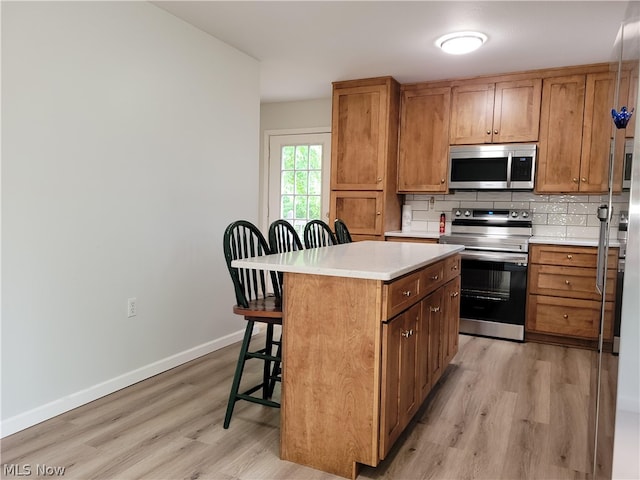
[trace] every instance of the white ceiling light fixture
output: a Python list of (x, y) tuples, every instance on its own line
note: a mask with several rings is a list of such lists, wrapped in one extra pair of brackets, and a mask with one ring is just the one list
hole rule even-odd
[(436, 40), (436, 45), (448, 54), (459, 55), (469, 53), (481, 47), (486, 41), (488, 37), (484, 33), (469, 31), (452, 33), (442, 36)]

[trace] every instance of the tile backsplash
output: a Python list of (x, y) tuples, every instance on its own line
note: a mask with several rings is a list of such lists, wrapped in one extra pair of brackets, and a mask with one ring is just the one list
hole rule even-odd
[[(608, 195), (539, 195), (531, 192), (469, 191), (457, 191), (448, 195), (410, 194), (405, 195), (405, 203), (412, 206), (412, 231), (438, 233), (440, 214), (444, 212), (446, 216), (445, 232), (450, 234), (451, 224), (451, 210), (455, 208), (527, 209), (532, 211), (533, 235), (551, 236), (563, 238), (580, 237), (597, 238), (599, 234), (599, 221), (596, 215), (598, 205), (608, 202)], [(611, 229), (617, 231), (620, 210), (628, 210), (629, 191), (613, 196), (613, 210), (611, 224)]]

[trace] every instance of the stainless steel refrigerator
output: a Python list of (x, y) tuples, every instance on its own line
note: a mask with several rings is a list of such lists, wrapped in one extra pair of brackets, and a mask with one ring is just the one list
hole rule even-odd
[[(618, 353), (603, 350), (605, 301), (604, 296), (608, 286), (606, 279), (606, 261), (610, 240), (616, 229), (611, 230), (613, 173), (615, 158), (611, 156), (609, 180), (609, 195), (603, 197), (603, 203), (596, 214), (601, 221), (599, 251), (598, 288), (603, 294), (599, 348), (594, 361), (594, 387), (595, 402), (593, 416), (593, 478), (640, 478), (640, 461), (638, 455), (640, 451), (640, 121), (636, 121), (636, 127), (633, 140), (631, 174), (629, 196), (625, 267), (623, 285), (616, 286), (623, 289), (619, 338), (619, 349)], [(640, 113), (638, 105), (624, 105), (624, 98), (620, 93), (622, 62), (638, 62), (640, 58), (640, 7), (637, 2), (630, 2), (626, 17), (622, 24), (614, 47), (613, 70), (618, 72), (618, 82), (612, 106), (612, 123), (624, 106), (636, 115)], [(638, 87), (638, 77), (631, 76), (632, 87)]]

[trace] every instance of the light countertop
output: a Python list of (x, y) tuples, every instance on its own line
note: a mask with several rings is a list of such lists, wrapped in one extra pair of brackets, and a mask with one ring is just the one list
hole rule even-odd
[[(584, 237), (562, 237), (540, 236), (532, 236), (529, 243), (533, 244), (568, 245), (569, 246), (585, 246), (598, 247), (598, 238)], [(609, 247), (615, 248), (620, 247), (620, 242), (614, 238), (609, 238)]]
[(398, 242), (362, 241), (345, 244), (263, 256), (232, 261), (232, 266), (240, 268), (254, 268), (284, 272), (368, 279), (389, 281), (464, 250), (464, 246)]
[(385, 232), (385, 236), (392, 237), (403, 237), (416, 238), (439, 239), (441, 234), (433, 232), (419, 231), (415, 231), (403, 232), (398, 230), (396, 231), (391, 231)]

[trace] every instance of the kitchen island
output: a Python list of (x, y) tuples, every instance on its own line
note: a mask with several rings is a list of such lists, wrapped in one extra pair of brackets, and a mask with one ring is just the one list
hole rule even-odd
[(395, 441), (414, 415), (457, 351), (458, 337), (461, 246), (390, 242), (365, 241), (234, 261), (232, 266), (285, 272), (283, 299), (283, 367), (280, 458), (349, 478), (356, 478), (359, 464), (375, 466), (386, 456)]

